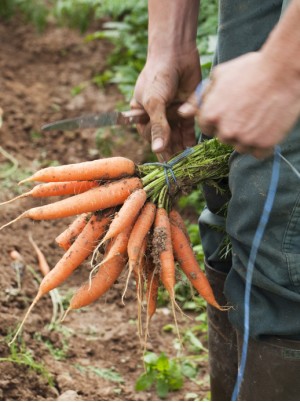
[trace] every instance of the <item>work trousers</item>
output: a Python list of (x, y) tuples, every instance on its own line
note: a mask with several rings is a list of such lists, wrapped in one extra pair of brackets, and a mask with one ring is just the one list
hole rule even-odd
[[(273, 206), (256, 258), (251, 289), (250, 314), (250, 339), (248, 360), (240, 397), (249, 400), (300, 400), (300, 385), (296, 375), (291, 375), (300, 371), (300, 180), (285, 161), (281, 159), (280, 164), (279, 181)], [(207, 206), (200, 217), (199, 224), (206, 261), (215, 280), (217, 293), (221, 290), (224, 302), (232, 306), (224, 320), (224, 312), (215, 313), (209, 306), (210, 348), (211, 373), (213, 394), (218, 399), (229, 400), (236, 373), (244, 327), (244, 303), (246, 271), (253, 239), (261, 216), (269, 187), (273, 165), (273, 156), (263, 160), (258, 160), (250, 155), (243, 155), (233, 152), (230, 162), (229, 182), (222, 181), (223, 193), (216, 193), (214, 189), (206, 186), (204, 190)], [(214, 65), (224, 62), (246, 53), (259, 50), (267, 39), (269, 34), (280, 19), (289, 2), (280, 0), (221, 0), (219, 6), (219, 18), (218, 41)], [(280, 146), (282, 155), (300, 172), (300, 122), (298, 122)], [(228, 235), (232, 248), (231, 255), (224, 255), (224, 247)], [(224, 216), (222, 206), (228, 202), (227, 216)], [(225, 383), (231, 385), (224, 390)], [(300, 53), (295, 55), (300, 61)], [(230, 348), (230, 354), (226, 352), (226, 348)]]
[[(296, 339), (300, 336), (300, 181), (287, 163), (281, 160), (279, 182), (271, 214), (256, 259), (251, 290), (250, 335), (254, 338), (267, 335), (286, 336)], [(229, 319), (237, 330), (243, 331), (245, 282), (246, 270), (253, 238), (262, 213), (270, 181), (273, 164), (273, 156), (263, 160), (259, 160), (250, 155), (233, 152), (230, 162), (229, 189), (230, 197), (222, 196), (220, 201), (218, 194), (211, 194), (215, 191), (206, 187), (207, 199), (207, 208), (200, 217), (200, 229), (206, 260), (213, 267), (228, 273), (225, 285), (225, 293), (228, 303), (233, 307), (229, 313)], [(218, 42), (215, 58), (215, 64), (224, 62), (251, 51), (259, 50), (280, 18), (285, 2), (281, 0), (220, 0)], [(281, 154), (300, 172), (300, 121), (293, 129), (281, 145)], [(224, 260), (224, 240), (221, 231), (214, 231), (211, 226), (224, 226), (232, 244), (232, 257)], [(226, 219), (218, 214), (223, 198), (229, 198), (228, 211)], [(294, 57), (300, 57), (300, 53)]]

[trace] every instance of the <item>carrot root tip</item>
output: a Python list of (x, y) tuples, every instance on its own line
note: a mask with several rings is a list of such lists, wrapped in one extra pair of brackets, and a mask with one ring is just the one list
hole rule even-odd
[(21, 185), (27, 182), (32, 181), (34, 180), (32, 176), (31, 176), (27, 178), (22, 180), (19, 182), (18, 181), (18, 185)]
[(27, 319), (33, 308), (42, 296), (42, 292), (41, 294), (40, 290), (29, 307), (24, 317), (15, 334), (12, 339), (8, 344), (10, 346), (15, 342), (23, 327)]
[(61, 323), (64, 322), (67, 316), (71, 310), (71, 309), (70, 305), (66, 311), (65, 311), (60, 320)]
[(19, 199), (27, 197), (28, 195), (29, 194), (25, 193), (23, 194), (22, 194), (11, 199), (3, 202), (1, 204), (0, 202), (0, 206), (9, 204), (10, 203)]
[(14, 223), (25, 217), (26, 217), (26, 212), (23, 213), (16, 218), (5, 224), (0, 227), (0, 231)]

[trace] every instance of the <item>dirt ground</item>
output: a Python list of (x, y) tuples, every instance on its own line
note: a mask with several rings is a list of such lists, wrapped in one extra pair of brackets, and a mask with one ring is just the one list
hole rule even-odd
[[(143, 371), (141, 352), (136, 323), (136, 298), (132, 281), (124, 305), (120, 302), (124, 281), (120, 280), (102, 300), (83, 310), (70, 313), (64, 322), (49, 330), (52, 313), (52, 304), (49, 296), (43, 298), (34, 309), (24, 328), (22, 339), (24, 351), (45, 368), (53, 380), (53, 384), (37, 370), (30, 369), (25, 365), (1, 360), (13, 355), (7, 344), (7, 337), (13, 333), (35, 295), (38, 287), (34, 272), (38, 272), (35, 255), (27, 237), (30, 232), (47, 257), (49, 265), (53, 267), (63, 253), (53, 239), (64, 230), (70, 219), (57, 221), (31, 222), (25, 219), (0, 232), (1, 251), (0, 255), (1, 277), (0, 288), (0, 400), (159, 400), (155, 391), (136, 392), (134, 388), (137, 378)], [(3, 125), (0, 131), (1, 146), (0, 167), (0, 203), (25, 190), (25, 186), (20, 189), (16, 183), (35, 169), (54, 163), (73, 163), (103, 156), (101, 147), (111, 142), (114, 153), (132, 158), (136, 163), (145, 161), (150, 149), (136, 134), (134, 129), (106, 131), (100, 142), (95, 130), (85, 130), (73, 132), (56, 132), (42, 134), (40, 128), (43, 123), (89, 112), (98, 112), (112, 109), (122, 101), (122, 97), (113, 86), (101, 90), (91, 82), (92, 77), (105, 68), (105, 61), (110, 49), (109, 44), (99, 41), (85, 44), (82, 36), (71, 30), (53, 27), (47, 29), (43, 35), (37, 35), (32, 27), (15, 19), (8, 22), (0, 22), (0, 107), (4, 110)], [(159, 309), (153, 319), (148, 348), (157, 353), (164, 352), (169, 356), (176, 356), (174, 346), (175, 334), (163, 330), (164, 326), (173, 323), (172, 315), (168, 307)], [(200, 367), (197, 383), (187, 379), (182, 390), (168, 394), (168, 400), (185, 400), (187, 393), (194, 393), (200, 401), (208, 395), (207, 367), (205, 361)], [(1, 207), (0, 225), (6, 223), (28, 208), (40, 205), (41, 201), (26, 199)], [(87, 277), (89, 262), (81, 266), (59, 290), (60, 295), (65, 301)], [(14, 249), (19, 251), (25, 260), (24, 266), (14, 265), (9, 253)], [(124, 380), (118, 383), (99, 375), (105, 368), (110, 373), (117, 372)], [(6, 178), (9, 167), (5, 152), (9, 153), (18, 163), (18, 168)], [(179, 316), (180, 329), (184, 330), (192, 322)]]

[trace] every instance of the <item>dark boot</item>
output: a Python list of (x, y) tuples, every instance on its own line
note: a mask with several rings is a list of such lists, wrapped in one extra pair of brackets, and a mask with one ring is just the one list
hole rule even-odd
[[(214, 401), (224, 400), (222, 401), (231, 400), (232, 395), (237, 375), (238, 358), (236, 332), (231, 325), (228, 319), (228, 315), (226, 311), (220, 311), (208, 304), (207, 310), (208, 316), (208, 338), (209, 360), (211, 391), (211, 399)], [(225, 273), (218, 271), (206, 264), (206, 274), (214, 292), (215, 297), (219, 304), (225, 306), (227, 303), (223, 293), (224, 283), (227, 275)]]
[[(273, 337), (266, 337), (262, 340), (257, 341), (252, 339), (249, 340), (249, 344), (245, 372), (238, 399), (244, 401), (256, 401), (260, 400), (277, 401), (275, 400), (289, 401), (300, 400), (300, 340), (292, 340), (271, 336)], [(243, 338), (239, 333), (238, 338), (238, 345), (239, 355), (241, 354)]]

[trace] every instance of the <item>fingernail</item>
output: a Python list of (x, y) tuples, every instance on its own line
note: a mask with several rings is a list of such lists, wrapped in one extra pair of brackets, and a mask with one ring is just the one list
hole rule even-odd
[(152, 148), (153, 152), (157, 152), (161, 151), (164, 145), (164, 143), (162, 139), (161, 138), (157, 138), (153, 140), (152, 144)]
[(194, 110), (193, 109), (192, 105), (188, 103), (185, 103), (178, 108), (178, 112), (181, 114), (185, 114), (190, 113)]

